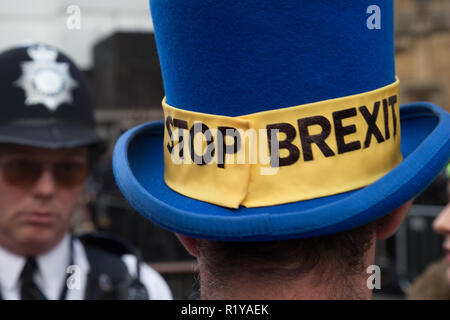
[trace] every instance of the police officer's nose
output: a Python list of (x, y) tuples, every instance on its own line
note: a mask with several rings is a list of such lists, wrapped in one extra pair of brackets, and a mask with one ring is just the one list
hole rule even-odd
[(450, 202), (441, 212), (434, 221), (433, 224), (433, 229), (438, 233), (445, 235), (450, 235)]
[(36, 182), (33, 189), (34, 193), (36, 196), (45, 197), (50, 197), (55, 193), (56, 189), (56, 184), (52, 171), (47, 169), (48, 170), (43, 170), (39, 178)]

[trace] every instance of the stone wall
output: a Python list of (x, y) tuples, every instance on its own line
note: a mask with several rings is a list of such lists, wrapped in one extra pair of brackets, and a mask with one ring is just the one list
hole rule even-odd
[(396, 52), (396, 65), (397, 73), (401, 81), (401, 103), (403, 104), (415, 101), (430, 101), (450, 110), (450, 1), (446, 0), (395, 0), (395, 22), (396, 30), (395, 34)]

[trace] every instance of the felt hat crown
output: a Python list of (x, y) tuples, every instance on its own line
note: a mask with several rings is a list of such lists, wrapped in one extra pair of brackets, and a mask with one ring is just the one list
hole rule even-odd
[[(147, 218), (172, 231), (200, 238), (235, 241), (272, 240), (316, 236), (354, 228), (388, 213), (414, 196), (427, 186), (448, 160), (450, 152), (450, 120), (447, 112), (429, 103), (418, 103), (399, 108), (398, 81), (394, 72), (393, 0), (359, 1), (304, 0), (268, 1), (150, 0), (151, 9), (166, 96), (162, 102), (166, 121), (146, 123), (125, 133), (116, 144), (113, 166), (118, 186), (132, 205)], [(249, 144), (248, 132), (254, 133), (255, 140)], [(250, 162), (252, 151), (258, 159)]]

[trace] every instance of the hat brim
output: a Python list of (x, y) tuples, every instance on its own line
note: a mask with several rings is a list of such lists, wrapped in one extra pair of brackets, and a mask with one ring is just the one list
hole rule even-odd
[(450, 114), (431, 103), (415, 103), (401, 107), (401, 149), (404, 161), (380, 179), (366, 187), (341, 194), (304, 201), (267, 207), (230, 209), (189, 198), (170, 189), (164, 181), (163, 140), (164, 127), (163, 122), (152, 122), (133, 128), (121, 136), (115, 147), (113, 159), (113, 169), (118, 186), (131, 205), (146, 218), (165, 228), (178, 233), (198, 238), (229, 241), (262, 241), (309, 237), (334, 233), (357, 227), (384, 215), (392, 211), (418, 194), (431, 183), (450, 157)]
[(104, 140), (91, 128), (73, 123), (60, 123), (48, 122), (43, 121), (42, 123), (17, 123), (7, 124), (0, 126), (0, 143), (6, 143), (52, 149), (71, 148), (97, 144), (99, 145), (104, 144)]

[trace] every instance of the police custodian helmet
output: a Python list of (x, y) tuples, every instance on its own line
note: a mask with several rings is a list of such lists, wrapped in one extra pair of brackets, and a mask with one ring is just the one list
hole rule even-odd
[(39, 43), (35, 43), (27, 45), (16, 47), (0, 53), (0, 143), (8, 143), (54, 149), (93, 145), (102, 145), (102, 140), (93, 129), (95, 124), (88, 84), (82, 73), (68, 57), (52, 47)]

